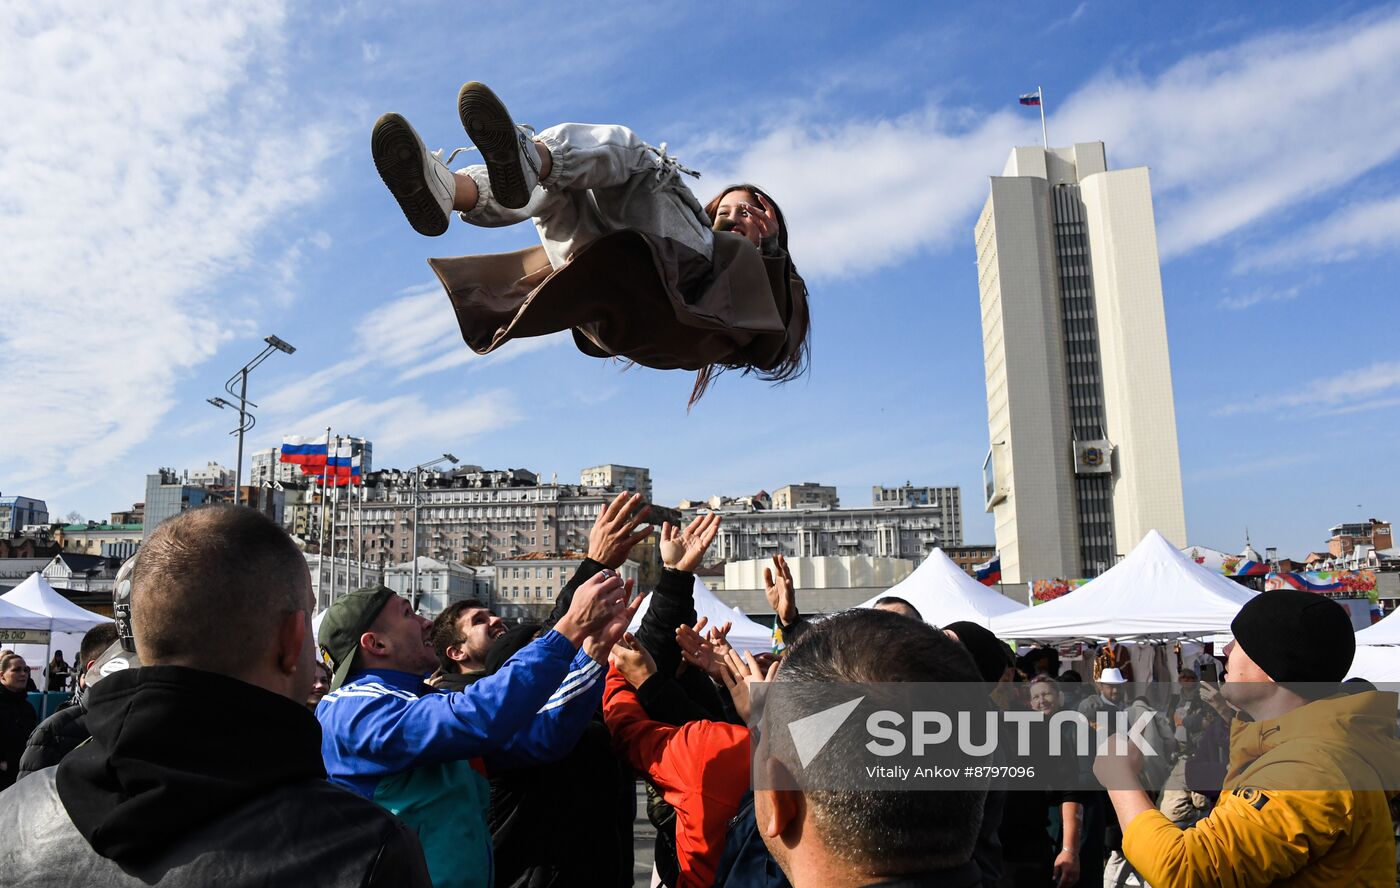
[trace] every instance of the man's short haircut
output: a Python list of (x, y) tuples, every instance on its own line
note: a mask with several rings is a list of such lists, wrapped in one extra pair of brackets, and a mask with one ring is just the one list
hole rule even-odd
[[(804, 791), (818, 833), (828, 852), (851, 864), (889, 876), (959, 865), (970, 859), (979, 829), (986, 792), (982, 789), (923, 791), (837, 789)], [(968, 650), (931, 625), (887, 611), (855, 608), (815, 622), (789, 648), (775, 681), (784, 683), (980, 682), (980, 676)], [(838, 732), (821, 754), (801, 769), (803, 783), (840, 787), (853, 756), (843, 756), (838, 744), (864, 742), (859, 732)], [(787, 730), (769, 732), (775, 755), (784, 761), (792, 761), (793, 749), (787, 748)]]
[(88, 630), (81, 640), (79, 652), (79, 658), (76, 666), (79, 671), (84, 670), (89, 662), (93, 661), (118, 640), (118, 631), (115, 622), (106, 622), (98, 625)]
[(240, 675), (252, 656), (272, 643), (280, 621), (286, 613), (307, 611), (310, 601), (306, 560), (286, 531), (255, 509), (231, 505), (210, 505), (186, 511), (162, 523), (142, 546), (132, 578), (132, 624), (139, 657), (147, 665), (178, 659), (193, 667), (228, 675)]
[(452, 603), (435, 618), (432, 633), (432, 642), (441, 669), (445, 671), (456, 671), (456, 663), (448, 656), (447, 648), (465, 641), (464, 634), (457, 625), (461, 616), (467, 611), (475, 609), (485, 609), (488, 605), (477, 599), (471, 598)]
[(904, 598), (896, 596), (883, 596), (874, 602), (874, 608), (893, 606), (899, 606), (908, 609), (911, 613), (913, 619), (922, 620), (921, 614), (915, 606)]

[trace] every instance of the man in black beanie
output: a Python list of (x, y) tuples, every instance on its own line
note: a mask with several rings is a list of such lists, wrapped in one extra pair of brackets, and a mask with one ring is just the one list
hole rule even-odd
[(1129, 743), (1114, 743), (1096, 759), (1094, 773), (1107, 788), (1123, 830), (1123, 853), (1152, 886), (1318, 886), (1391, 884), (1395, 877), (1395, 843), (1386, 799), (1400, 788), (1400, 741), (1396, 737), (1397, 694), (1373, 691), (1344, 695), (1338, 686), (1351, 666), (1355, 643), (1351, 621), (1340, 604), (1311, 592), (1282, 590), (1261, 593), (1245, 605), (1230, 625), (1235, 640), (1225, 648), (1227, 671), (1221, 694), (1253, 720), (1233, 722), (1229, 769), (1219, 802), (1209, 816), (1183, 831), (1155, 809), (1136, 781), (1142, 760)]

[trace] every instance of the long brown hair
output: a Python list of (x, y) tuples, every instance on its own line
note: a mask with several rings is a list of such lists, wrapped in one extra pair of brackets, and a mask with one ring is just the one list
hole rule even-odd
[[(769, 370), (760, 370), (751, 366), (739, 365), (711, 364), (698, 371), (688, 406), (692, 407), (703, 396), (709, 385), (717, 375), (728, 370), (740, 369), (743, 375), (753, 374), (767, 382), (784, 383), (800, 377), (808, 369), (810, 354), (810, 316), (805, 285), (793, 290), (788, 322), (789, 336), (797, 339), (797, 344), (777, 367)], [(705, 211), (713, 223), (720, 203), (727, 194), (737, 191), (744, 191), (763, 198), (773, 209), (779, 223), (778, 246), (787, 254), (791, 264), (791, 256), (788, 246), (788, 227), (780, 206), (766, 191), (750, 183), (740, 183), (727, 186), (705, 205)], [(791, 270), (797, 271), (794, 263)]]

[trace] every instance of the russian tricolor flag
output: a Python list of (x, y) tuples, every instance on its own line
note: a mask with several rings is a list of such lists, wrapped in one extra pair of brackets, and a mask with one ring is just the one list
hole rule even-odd
[[(300, 436), (289, 436), (284, 438), (281, 448), (280, 461), (295, 464), (302, 465), (304, 470), (308, 466), (324, 466), (327, 460), (328, 450), (328, 443), (325, 439), (318, 441), (309, 441)], [(314, 471), (307, 474), (320, 474)]]
[(1037, 92), (1022, 94), (1019, 98), (1019, 104), (1027, 106), (1041, 106), (1041, 95)]
[(999, 583), (1001, 579), (1001, 568), (999, 555), (989, 561), (981, 564), (974, 565), (974, 577), (978, 582), (988, 586)]
[(328, 449), (328, 454), (319, 464), (303, 463), (302, 468), (304, 474), (322, 478), (327, 485), (338, 486), (363, 483), (361, 461), (358, 444), (337, 438), (334, 446)]

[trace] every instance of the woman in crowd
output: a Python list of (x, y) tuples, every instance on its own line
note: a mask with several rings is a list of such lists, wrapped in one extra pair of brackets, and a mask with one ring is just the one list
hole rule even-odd
[(46, 690), (50, 692), (66, 691), (72, 670), (64, 658), (63, 651), (55, 651), (53, 658), (48, 665), (46, 685)]
[(316, 662), (316, 675), (306, 702), (307, 707), (314, 712), (321, 699), (329, 692), (332, 676), (329, 666), (319, 658)]
[(516, 125), (503, 103), (484, 85), (471, 81), (459, 91), (460, 121), (485, 162), (453, 173), (438, 152), (430, 152), (412, 126), (399, 114), (384, 114), (374, 126), (371, 149), (379, 173), (416, 231), (432, 237), (446, 232), (453, 211), (469, 224), (495, 228), (533, 220), (542, 245), (514, 253), (429, 260), (451, 299), (465, 342), (482, 355), (512, 339), (572, 330), (576, 347), (592, 357), (620, 357), (652, 368), (697, 370), (692, 405), (718, 373), (734, 368), (774, 383), (792, 380), (806, 371), (809, 327), (807, 291), (788, 254), (786, 222), (776, 202), (759, 187), (731, 185), (702, 207), (680, 174), (697, 175), (623, 126), (564, 123), (535, 134)]
[(37, 713), (28, 701), (27, 693), (30, 677), (30, 668), (22, 657), (11, 650), (0, 651), (0, 791), (15, 782), (19, 764), (28, 736), (38, 724)]

